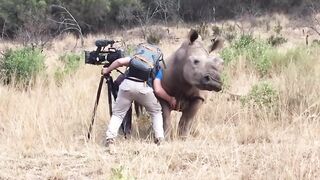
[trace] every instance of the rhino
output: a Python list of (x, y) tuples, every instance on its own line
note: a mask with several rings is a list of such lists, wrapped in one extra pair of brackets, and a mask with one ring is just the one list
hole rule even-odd
[(166, 92), (177, 99), (177, 108), (171, 109), (169, 104), (165, 101), (159, 98), (162, 107), (164, 123), (164, 129), (167, 136), (171, 134), (172, 128), (170, 115), (172, 110), (177, 110), (182, 112), (178, 126), (178, 133), (180, 137), (184, 138), (189, 135), (192, 122), (199, 109), (205, 100), (206, 95), (209, 91), (213, 91), (217, 92), (221, 91), (222, 87), (221, 73), (223, 69), (223, 61), (221, 58), (214, 56), (210, 56), (210, 52), (221, 47), (223, 42), (219, 39), (212, 40), (212, 44), (206, 49), (197, 31), (191, 30), (187, 38), (175, 52), (166, 60), (167, 64), (167, 68), (163, 68), (163, 80), (161, 81), (162, 85)]
[[(220, 92), (222, 88), (221, 74), (223, 67), (223, 59), (208, 54), (214, 50), (222, 46), (223, 41), (219, 39), (212, 40), (212, 43), (207, 49), (204, 45), (197, 31), (191, 30), (188, 35), (186, 40), (181, 45), (166, 61), (166, 67), (163, 67), (163, 78), (161, 82), (163, 87), (168, 94), (175, 97), (177, 101), (177, 108), (172, 109), (168, 103), (162, 99), (158, 98), (162, 107), (165, 133), (167, 138), (172, 134), (172, 127), (170, 115), (172, 110), (181, 111), (182, 113), (179, 122), (178, 129), (178, 133), (181, 138), (185, 138), (189, 135), (192, 122), (199, 109), (205, 100), (206, 94), (210, 91)], [(131, 117), (128, 117), (123, 120), (122, 129), (125, 135), (130, 134), (131, 128)], [(135, 104), (135, 108), (138, 115), (141, 110), (139, 105)]]

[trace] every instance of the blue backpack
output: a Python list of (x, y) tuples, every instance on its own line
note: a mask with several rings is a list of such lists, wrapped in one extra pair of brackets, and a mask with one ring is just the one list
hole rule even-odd
[(150, 81), (150, 79), (154, 79), (156, 75), (160, 68), (160, 61), (163, 61), (163, 55), (161, 51), (157, 46), (149, 44), (144, 43), (140, 44), (139, 44), (137, 48), (135, 53), (130, 61), (129, 66), (129, 68), (127, 76), (130, 77), (134, 77), (139, 79), (143, 81)]

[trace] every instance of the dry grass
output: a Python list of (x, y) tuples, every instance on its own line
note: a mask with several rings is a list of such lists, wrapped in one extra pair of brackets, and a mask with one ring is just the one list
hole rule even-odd
[[(237, 100), (231, 100), (227, 94), (219, 93), (210, 94), (205, 104), (199, 112), (193, 125), (192, 134), (185, 142), (176, 138), (160, 146), (153, 145), (150, 135), (149, 123), (145, 120), (136, 120), (134, 125), (135, 130), (131, 139), (127, 140), (120, 136), (113, 152), (103, 147), (104, 132), (109, 118), (107, 108), (105, 88), (102, 95), (93, 132), (93, 139), (88, 142), (86, 136), (88, 125), (90, 120), (99, 79), (100, 67), (84, 65), (73, 75), (58, 88), (50, 78), (49, 83), (44, 79), (39, 81), (34, 88), (27, 91), (19, 91), (9, 86), (0, 86), (0, 179), (320, 179), (320, 101), (319, 97), (320, 85), (320, 57), (312, 61), (312, 65), (306, 66), (310, 69), (302, 71), (300, 64), (291, 64), (281, 72), (268, 79), (280, 92), (280, 111), (276, 119), (269, 111), (259, 110), (244, 106)], [(259, 81), (258, 75), (245, 65), (245, 61), (241, 60), (236, 64), (225, 69), (230, 76), (230, 91), (239, 94), (247, 94), (251, 86)], [(84, 49), (73, 49), (68, 45), (75, 44), (75, 38), (66, 36), (67, 39), (55, 41), (51, 49), (45, 50), (48, 64), (52, 70), (58, 56), (67, 51), (79, 51)], [(160, 46), (166, 55), (172, 52), (180, 43), (173, 39), (165, 39)], [(104, 36), (86, 38), (85, 48), (93, 48), (93, 40)], [(182, 38), (188, 29), (173, 30), (178, 38)], [(177, 122), (180, 113), (174, 113), (173, 123)], [(126, 37), (129, 42), (136, 42), (140, 39)], [(2, 48), (8, 44), (1, 44)]]

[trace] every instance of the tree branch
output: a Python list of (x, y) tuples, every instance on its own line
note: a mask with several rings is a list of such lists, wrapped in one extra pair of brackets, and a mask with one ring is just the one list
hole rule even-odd
[[(84, 39), (83, 35), (82, 30), (79, 24), (72, 14), (64, 7), (60, 5), (51, 5), (51, 7), (53, 7), (58, 8), (63, 10), (65, 12), (61, 12), (61, 14), (60, 15), (67, 15), (69, 18), (62, 16), (61, 16), (62, 20), (62, 21), (51, 20), (59, 24), (59, 31), (61, 30), (61, 26), (65, 26), (65, 28), (59, 33), (61, 34), (66, 31), (71, 30), (75, 30), (80, 34), (81, 42), (81, 46), (85, 45), (84, 44)], [(70, 26), (74, 26), (75, 27), (70, 27)]]

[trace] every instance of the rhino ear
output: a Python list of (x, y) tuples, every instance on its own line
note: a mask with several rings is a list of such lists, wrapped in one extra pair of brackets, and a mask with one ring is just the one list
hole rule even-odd
[(192, 44), (199, 36), (197, 31), (193, 29), (191, 29), (188, 36), (189, 40), (190, 40), (190, 44)]
[(223, 46), (224, 41), (222, 39), (218, 38), (213, 38), (215, 39), (211, 39), (212, 44), (209, 46), (209, 53), (213, 51), (214, 50), (222, 48)]

